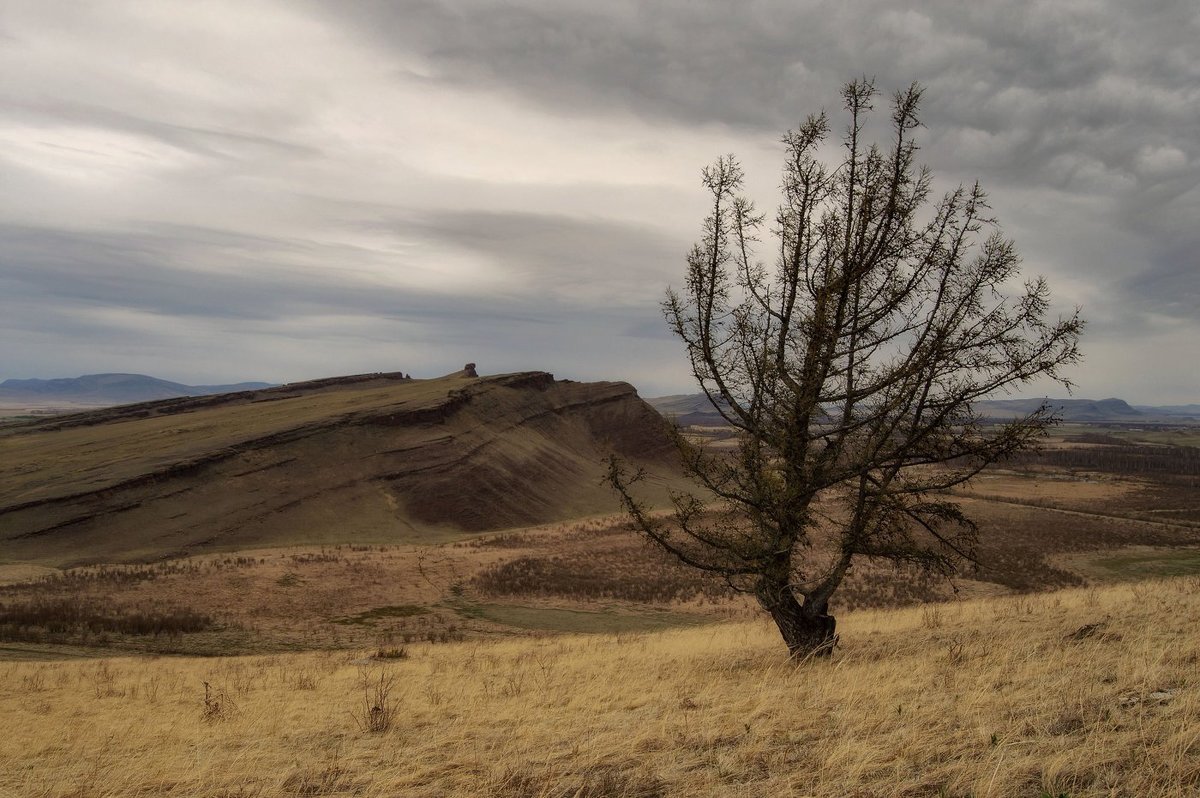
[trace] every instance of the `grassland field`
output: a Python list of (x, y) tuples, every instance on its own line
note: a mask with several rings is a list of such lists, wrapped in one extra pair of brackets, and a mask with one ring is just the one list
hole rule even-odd
[[(593, 631), (641, 631), (754, 617), (754, 606), (722, 584), (678, 564), (631, 533), (618, 516), (596, 517), (484, 535), (458, 535), (438, 544), (353, 544), (247, 549), (146, 563), (58, 569), (25, 563), (0, 564), (0, 658), (127, 652), (224, 655), (453, 641), (483, 637)], [(1036, 466), (993, 468), (958, 493), (958, 498), (983, 527), (979, 568), (965, 568), (951, 581), (918, 570), (868, 562), (858, 564), (834, 600), (834, 612), (1034, 591), (1158, 575), (1200, 573), (1200, 492), (1189, 484), (1100, 472)], [(1061, 438), (1058, 446), (1081, 446)]]
[(994, 467), (954, 495), (981, 524), (980, 567), (965, 567), (950, 580), (882, 563), (857, 564), (833, 603), (842, 642), (831, 662), (789, 663), (776, 634), (747, 598), (652, 549), (616, 516), (598, 516), (486, 534), (447, 534), (428, 544), (376, 542), (246, 548), (144, 562), (62, 568), (27, 562), (0, 563), (0, 712), (17, 732), (0, 740), (0, 798), (359, 796), (490, 795), (499, 798), (704, 795), (891, 796), (1180, 796), (1200, 794), (1200, 494), (1194, 474), (1161, 472), (1190, 462), (1188, 452), (1145, 463), (1070, 428), (1050, 443), (1048, 457)]
[(0, 665), (0, 710), (11, 731), (0, 739), (0, 795), (27, 798), (167, 796), (214, 798), (288, 796), (593, 796), (950, 796), (986, 798), (1017, 796), (1193, 796), (1200, 786), (1200, 581), (1195, 576), (886, 610), (857, 610), (841, 617), (842, 644), (832, 661), (788, 662), (774, 630), (760, 620), (726, 622), (674, 631), (416, 643), (381, 656), (371, 648), (231, 658), (110, 658), (89, 661), (15, 662)]

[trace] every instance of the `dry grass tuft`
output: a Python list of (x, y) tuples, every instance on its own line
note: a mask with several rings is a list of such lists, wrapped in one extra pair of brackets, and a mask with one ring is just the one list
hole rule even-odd
[(201, 713), (202, 720), (207, 723), (211, 723), (230, 719), (236, 713), (236, 704), (226, 693), (224, 689), (215, 688), (205, 680), (204, 685), (203, 707)]
[(537, 770), (518, 768), (507, 771), (488, 785), (485, 794), (493, 798), (663, 798), (669, 794), (661, 781), (651, 773), (626, 770), (610, 765), (598, 765), (564, 773), (544, 768)]
[(377, 734), (381, 734), (390, 731), (394, 724), (397, 712), (396, 702), (391, 696), (396, 680), (395, 674), (380, 672), (372, 676), (363, 674), (363, 699), (355, 719), (361, 731)]
[(340, 765), (336, 754), (329, 763), (317, 768), (299, 769), (290, 774), (282, 783), (280, 789), (283, 794), (294, 796), (319, 796), (353, 794), (359, 786), (348, 769)]

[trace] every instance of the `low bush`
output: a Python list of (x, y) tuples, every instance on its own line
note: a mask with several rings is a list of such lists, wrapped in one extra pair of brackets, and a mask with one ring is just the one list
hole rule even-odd
[(14, 641), (41, 641), (49, 638), (85, 633), (112, 633), (139, 636), (176, 635), (204, 631), (216, 625), (211, 617), (187, 608), (171, 608), (159, 610), (133, 610), (117, 607), (106, 607), (93, 600), (80, 597), (37, 599), (24, 603), (0, 603), (0, 639)]

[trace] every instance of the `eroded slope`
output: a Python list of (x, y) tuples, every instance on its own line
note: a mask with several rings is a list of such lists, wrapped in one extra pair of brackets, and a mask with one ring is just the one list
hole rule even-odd
[(612, 511), (615, 502), (600, 481), (604, 454), (612, 450), (661, 472), (670, 472), (670, 446), (658, 416), (628, 384), (556, 382), (550, 374), (533, 372), (475, 379), (456, 375), (436, 380), (404, 380), (395, 375), (368, 375), (216, 397), (162, 402), (98, 411), (0, 430), (0, 559), (54, 564), (151, 558), (214, 547), (316, 542), (433, 540), (465, 532), (513, 527)]

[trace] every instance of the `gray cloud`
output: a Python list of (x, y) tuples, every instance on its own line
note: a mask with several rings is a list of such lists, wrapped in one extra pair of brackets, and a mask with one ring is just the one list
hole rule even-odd
[[(774, 186), (771, 146), (783, 130), (822, 106), (836, 112), (838, 86), (850, 76), (873, 75), (887, 91), (917, 80), (927, 86), (922, 152), (945, 186), (981, 178), (1005, 230), (1016, 238), (1030, 270), (1048, 274), (1064, 308), (1082, 302), (1091, 321), (1082, 391), (1146, 401), (1196, 401), (1200, 379), (1176, 374), (1200, 331), (1200, 140), (1200, 11), (1191, 0), (1166, 0), (1136, 7), (1116, 2), (967, 4), (938, 0), (904, 8), (881, 2), (626, 2), (449, 0), (261, 5), (253, 14), (236, 2), (212, 9), (107, 1), (72, 11), (47, 3), (14, 3), (3, 21), (0, 100), (0, 366), (7, 376), (64, 376), (90, 362), (128, 371), (173, 365), (181, 381), (318, 376), (399, 356), (410, 370), (467, 357), (509, 368), (566, 368), (563, 377), (645, 379), (648, 393), (688, 390), (678, 353), (656, 309), (663, 287), (682, 275), (682, 259), (705, 211), (695, 175), (708, 159), (731, 150), (743, 154), (757, 188)], [(1161, 355), (1137, 358), (1134, 345)]]
[(676, 276), (680, 259), (686, 253), (679, 241), (647, 226), (601, 219), (583, 219), (544, 213), (475, 211), (429, 213), (409, 223), (408, 235), (415, 230), (448, 243), (470, 248), (506, 265), (516, 278), (514, 293), (530, 292), (558, 299), (585, 291), (597, 304), (646, 306), (648, 292), (652, 297), (665, 281)]
[(43, 97), (9, 99), (7, 111), (8, 119), (36, 124), (52, 118), (57, 123), (122, 132), (159, 141), (163, 144), (207, 158), (243, 161), (256, 157), (278, 157), (287, 158), (312, 157), (320, 154), (318, 149), (295, 141), (235, 129), (185, 124), (143, 116), (114, 108), (82, 102), (55, 102)]
[[(524, 95), (554, 106), (594, 113), (598, 104), (702, 124), (717, 121), (775, 131), (794, 122), (847, 78), (864, 74), (885, 80), (916, 80), (940, 89), (931, 93), (929, 115), (970, 125), (1001, 126), (1023, 112), (1054, 108), (1088, 124), (1124, 124), (1107, 113), (1123, 108), (1188, 118), (1176, 99), (1195, 95), (1195, 80), (1200, 70), (1190, 52), (1198, 25), (1195, 5), (1185, 0), (1157, 3), (1154, 12), (1117, 3), (1071, 6), (1055, 3), (962, 4), (950, 0), (922, 3), (917, 11), (877, 2), (829, 3), (774, 0), (734, 4), (677, 0), (650, 4), (561, 2), (538, 4), (417, 0), (409, 3), (361, 2), (333, 8), (335, 19), (355, 25), (378, 46), (418, 53), (430, 62), (434, 80), (491, 87)], [(1122, 96), (1120, 80), (1105, 82), (1110, 76), (1125, 77), (1134, 96)]]
[[(1193, 272), (1192, 243), (1175, 245), (1200, 216), (1195, 188), (1200, 179), (1200, 60), (1194, 53), (1200, 30), (1200, 12), (1192, 2), (1158, 2), (1150, 9), (1114, 2), (1084, 5), (1041, 2), (966, 4), (946, 0), (904, 9), (881, 3), (710, 2), (513, 4), (489, 2), (446, 3), (429, 1), (403, 4), (359, 3), (335, 12), (378, 46), (420, 53), (429, 62), (433, 80), (512, 93), (566, 113), (626, 112), (692, 125), (721, 123), (773, 136), (816, 107), (835, 104), (834, 88), (848, 76), (876, 75), (884, 87), (914, 79), (927, 85), (925, 155), (948, 181), (982, 179), (1002, 207), (1010, 204), (998, 194), (1013, 188), (1108, 200), (1102, 224), (1145, 242), (1153, 251), (1142, 264), (1073, 263), (1072, 221), (1064, 202), (1058, 245), (1035, 257), (1066, 277), (1099, 270), (1104, 289), (1129, 298)], [(1185, 302), (1161, 306), (1164, 313), (1195, 313), (1195, 307)]]
[[(341, 313), (441, 320), (462, 315), (497, 323), (513, 321), (559, 323), (568, 315), (604, 302), (604, 290), (628, 289), (643, 263), (665, 263), (668, 249), (655, 235), (604, 222), (594, 224), (546, 215), (467, 212), (445, 213), (394, 227), (400, 236), (415, 236), (480, 250), (514, 270), (516, 278), (502, 296), (464, 284), (453, 292), (383, 285), (308, 263), (332, 264), (361, 261), (365, 254), (345, 247), (307, 245), (298, 241), (240, 235), (218, 230), (161, 226), (153, 232), (93, 233), (0, 225), (0, 279), (6, 287), (3, 304), (13, 314), (23, 305), (92, 306), (123, 309), (164, 315), (265, 321)], [(630, 296), (609, 294), (610, 305), (645, 307), (649, 302), (643, 289)], [(574, 288), (584, 289), (574, 300), (569, 296)]]
[[(496, 371), (559, 367), (564, 374), (579, 374), (580, 362), (592, 362), (593, 378), (617, 376), (628, 336), (669, 341), (661, 324), (647, 332), (641, 320), (653, 312), (657, 283), (630, 289), (640, 264), (664, 250), (663, 242), (648, 232), (546, 215), (447, 213), (388, 226), (399, 237), (474, 249), (495, 258), (515, 275), (511, 284), (499, 292), (464, 283), (453, 291), (378, 284), (371, 276), (309, 265), (360, 262), (366, 254), (351, 249), (207, 229), (161, 226), (149, 233), (85, 232), (0, 225), (0, 359), (15, 370), (31, 337), (78, 342), (75, 348), (104, 363), (97, 349), (137, 352), (142, 360), (170, 362), (179, 337), (194, 329), (212, 347), (243, 351), (251, 338), (326, 339), (323, 345), (333, 352), (369, 353), (406, 369), (435, 375), (457, 360), (480, 360)], [(247, 363), (239, 373), (279, 380), (298, 379), (270, 362)], [(212, 358), (202, 348), (193, 354), (194, 368), (211, 369), (228, 356)], [(354, 371), (384, 369), (367, 358)], [(574, 257), (562, 263), (558, 255), (568, 250)], [(302, 375), (321, 376), (320, 369)]]

